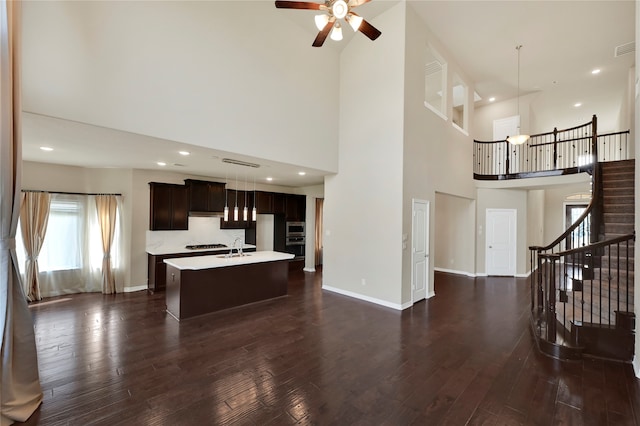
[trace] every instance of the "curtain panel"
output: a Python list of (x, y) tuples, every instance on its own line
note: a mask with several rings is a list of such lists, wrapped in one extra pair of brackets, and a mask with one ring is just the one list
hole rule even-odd
[(99, 225), (101, 232), (103, 254), (102, 269), (102, 293), (107, 294), (116, 293), (116, 284), (114, 275), (112, 270), (111, 257), (111, 250), (114, 238), (116, 228), (117, 210), (117, 200), (115, 195), (96, 195), (96, 205)]
[(24, 284), (25, 292), (29, 301), (42, 300), (41, 290), (40, 292), (38, 258), (45, 236), (47, 228), (49, 213), (49, 209), (51, 197), (49, 193), (39, 192), (27, 192), (22, 194), (23, 198), (21, 205), (20, 221), (22, 236), (26, 254), (24, 279)]
[(18, 269), (15, 247), (15, 242), (20, 205), (21, 169), (21, 119), (20, 66), (21, 2), (0, 0), (0, 329), (2, 333), (2, 341), (0, 351), (0, 424), (4, 426), (14, 422), (27, 420), (42, 402), (43, 396), (39, 379), (36, 347), (33, 321), (29, 312)]

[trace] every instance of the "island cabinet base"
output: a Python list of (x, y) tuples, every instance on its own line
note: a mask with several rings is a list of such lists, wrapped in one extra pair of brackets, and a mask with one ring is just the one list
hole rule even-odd
[(166, 296), (167, 312), (179, 320), (193, 317), (217, 311), (286, 295), (288, 282), (288, 261), (267, 262), (198, 270), (182, 270), (167, 264), (166, 281)]

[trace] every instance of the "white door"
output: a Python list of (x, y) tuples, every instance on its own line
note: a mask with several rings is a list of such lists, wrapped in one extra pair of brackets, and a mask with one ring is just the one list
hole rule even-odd
[(517, 211), (514, 209), (486, 209), (486, 275), (516, 276), (516, 225)]
[(413, 217), (412, 224), (412, 245), (411, 249), (412, 255), (412, 302), (415, 303), (426, 298), (428, 285), (429, 257), (429, 202), (421, 200), (414, 199), (412, 205), (412, 213)]

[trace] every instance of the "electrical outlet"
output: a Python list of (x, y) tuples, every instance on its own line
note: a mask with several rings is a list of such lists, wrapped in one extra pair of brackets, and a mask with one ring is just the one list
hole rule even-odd
[(362, 286), (366, 286), (366, 279), (364, 278), (362, 278), (361, 281)]

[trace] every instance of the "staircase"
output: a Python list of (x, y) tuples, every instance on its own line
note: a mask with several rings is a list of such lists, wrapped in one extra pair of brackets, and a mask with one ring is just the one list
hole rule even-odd
[[(551, 342), (548, 349), (557, 357), (575, 359), (586, 355), (628, 361), (633, 358), (635, 321), (634, 308), (634, 239), (628, 236), (634, 233), (635, 211), (634, 186), (635, 178), (635, 160), (600, 163), (600, 194), (602, 198), (602, 223), (599, 234), (599, 242), (583, 248), (561, 252), (554, 255), (543, 254), (540, 272), (547, 282), (544, 293), (548, 295), (555, 294), (555, 298), (545, 302), (536, 325), (540, 336)], [(553, 281), (552, 287), (548, 287), (549, 278)], [(541, 349), (547, 352), (542, 344)]]

